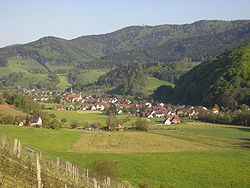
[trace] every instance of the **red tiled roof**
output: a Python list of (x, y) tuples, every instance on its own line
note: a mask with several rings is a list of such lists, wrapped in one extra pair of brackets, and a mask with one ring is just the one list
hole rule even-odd
[(169, 115), (169, 117), (168, 115), (166, 119), (174, 120), (173, 119), (179, 120), (180, 119), (179, 116), (175, 116)]
[(58, 105), (55, 107), (60, 108), (64, 108), (66, 106), (62, 105)]
[(81, 95), (71, 94), (73, 95), (68, 95), (67, 98), (79, 98), (80, 96)]
[(16, 106), (12, 105), (0, 105), (1, 107), (10, 108), (14, 108)]

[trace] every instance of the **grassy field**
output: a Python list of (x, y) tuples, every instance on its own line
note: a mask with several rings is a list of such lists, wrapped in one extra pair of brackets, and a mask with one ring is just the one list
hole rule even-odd
[(103, 114), (101, 111), (66, 111), (50, 110), (45, 111), (49, 113), (49, 114), (54, 113), (59, 121), (64, 118), (66, 118), (69, 124), (74, 122), (78, 123), (79, 126), (83, 126), (84, 124), (88, 122), (89, 124), (95, 122), (99, 122), (103, 125), (107, 123), (106, 122), (108, 118), (108, 116)]
[(26, 117), (26, 114), (24, 112), (17, 110), (19, 109), (13, 108), (8, 108), (0, 106), (0, 116), (2, 114), (11, 116), (16, 117), (14, 116), (19, 116)]
[(80, 74), (81, 82), (83, 83), (87, 83), (97, 81), (99, 77), (107, 72), (106, 70), (100, 69), (87, 69), (89, 70), (85, 70)]
[(153, 93), (155, 89), (156, 89), (160, 86), (163, 85), (167, 85), (172, 86), (174, 85), (169, 82), (157, 79), (157, 78), (152, 77), (148, 77), (148, 79), (147, 79), (145, 87), (142, 89), (142, 93), (146, 95), (149, 95)]
[(67, 77), (65, 76), (59, 76), (60, 82), (57, 86), (57, 89), (61, 90), (62, 91), (63, 91), (70, 87), (71, 85), (68, 81)]
[(28, 73), (28, 71), (33, 71), (31, 70), (38, 69), (45, 70), (45, 68), (37, 62), (35, 60), (29, 59), (18, 57), (13, 57), (8, 60), (8, 66), (6, 67), (0, 67), (0, 77), (5, 76), (11, 73), (12, 72), (23, 72)]
[[(176, 130), (170, 130), (160, 129), (159, 124), (157, 129), (146, 132), (95, 132), (76, 130), (63, 129), (59, 130), (48, 130), (25, 127), (9, 126), (0, 126), (0, 134), (6, 135), (12, 139), (18, 138), (25, 144), (70, 161), (84, 167), (95, 160), (111, 160), (116, 162), (118, 166), (119, 180), (127, 180), (135, 185), (144, 182), (151, 182), (158, 186), (162, 185), (166, 187), (249, 187), (250, 185), (250, 129), (246, 127), (232, 126), (213, 124), (198, 122), (188, 122), (179, 126), (180, 128)], [(101, 118), (101, 114), (96, 116)]]
[(134, 153), (157, 152), (175, 152), (186, 151), (213, 150), (217, 150), (218, 148), (202, 144), (180, 139), (177, 139), (170, 136), (165, 136), (144, 132), (106, 132), (102, 131), (98, 132), (92, 132), (86, 131), (81, 134), (81, 137), (78, 142), (73, 145), (71, 151), (75, 152), (88, 153)]
[[(51, 110), (45, 110), (50, 114), (55, 114), (57, 120), (61, 121), (61, 119), (66, 118), (68, 122), (64, 125), (68, 125), (72, 123), (76, 123), (81, 127), (86, 126), (86, 124), (91, 125), (89, 124), (98, 122), (102, 125), (100, 126), (106, 126), (107, 121), (109, 116), (102, 113), (104, 112), (100, 111), (69, 111)], [(136, 120), (141, 119), (145, 119), (147, 118), (136, 117), (132, 117), (128, 115), (124, 114), (123, 114), (115, 116), (118, 117), (116, 118), (124, 122), (124, 126), (126, 127), (130, 127), (134, 124)], [(150, 124), (155, 124), (163, 121), (163, 118), (154, 118), (150, 119)], [(41, 104), (45, 104), (47, 108), (55, 108), (56, 104), (40, 103)], [(69, 105), (71, 104), (67, 104), (65, 106)]]

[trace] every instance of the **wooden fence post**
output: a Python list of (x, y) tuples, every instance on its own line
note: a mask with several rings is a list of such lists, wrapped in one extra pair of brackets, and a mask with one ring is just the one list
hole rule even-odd
[(7, 137), (6, 136), (2, 136), (2, 149), (5, 150), (7, 145)]
[(39, 153), (37, 153), (37, 174), (38, 188), (42, 188), (41, 175), (41, 167), (39, 157), (40, 159)]
[(20, 141), (18, 141), (17, 152), (17, 158), (20, 158), (21, 156), (21, 154), (22, 146)]
[(13, 151), (14, 155), (17, 155), (17, 150), (18, 140), (16, 138), (14, 141)]
[(97, 188), (98, 184), (97, 186), (97, 182), (95, 178), (93, 178), (93, 184), (94, 188)]

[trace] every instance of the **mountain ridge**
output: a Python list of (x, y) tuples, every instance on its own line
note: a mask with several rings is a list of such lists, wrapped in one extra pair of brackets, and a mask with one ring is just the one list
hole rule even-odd
[(51, 36), (47, 36), (35, 41), (25, 44), (21, 44), (9, 46), (0, 49), (0, 57), (8, 58), (12, 56), (28, 56), (42, 62), (42, 64), (56, 64), (54, 65), (66, 64), (74, 66), (77, 64), (100, 60), (100, 58), (110, 55), (130, 50), (147, 49), (161, 46), (176, 40), (183, 40), (190, 37), (196, 37), (203, 36), (207, 34), (215, 34), (243, 26), (250, 23), (250, 20), (221, 21), (217, 20), (202, 20), (189, 24), (176, 25), (172, 24), (166, 24), (154, 26), (130, 26), (110, 33), (98, 35), (91, 35), (83, 36), (70, 40)]

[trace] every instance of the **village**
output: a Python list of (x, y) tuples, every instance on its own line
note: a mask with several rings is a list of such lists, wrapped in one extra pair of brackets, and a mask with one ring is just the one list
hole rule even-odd
[[(105, 114), (110, 115), (110, 109), (112, 109), (114, 115), (119, 115), (126, 114), (130, 116), (146, 118), (148, 122), (152, 119), (160, 119), (158, 125), (175, 125), (180, 124), (183, 118), (195, 119), (201, 111), (205, 111), (209, 110), (205, 107), (200, 106), (174, 105), (162, 103), (161, 102), (157, 103), (145, 100), (141, 100), (122, 97), (113, 97), (89, 96), (82, 96), (82, 93), (74, 93), (71, 88), (71, 92), (51, 92), (36, 90), (23, 90), (18, 92), (30, 97), (32, 97), (35, 102), (39, 102), (45, 109), (46, 104), (54, 104), (53, 107), (48, 108), (51, 110), (62, 111), (100, 111)], [(41, 117), (33, 117), (29, 117), (29, 119), (23, 120), (17, 125), (21, 126), (25, 126), (23, 125), (42, 127), (42, 121)], [(100, 130), (101, 126), (96, 124), (91, 124), (86, 130)], [(124, 131), (124, 127), (120, 122), (113, 130)], [(216, 108), (211, 109), (212, 113), (218, 114), (220, 109)], [(71, 128), (75, 128), (77, 127), (71, 124)], [(112, 130), (109, 127), (108, 130)]]

